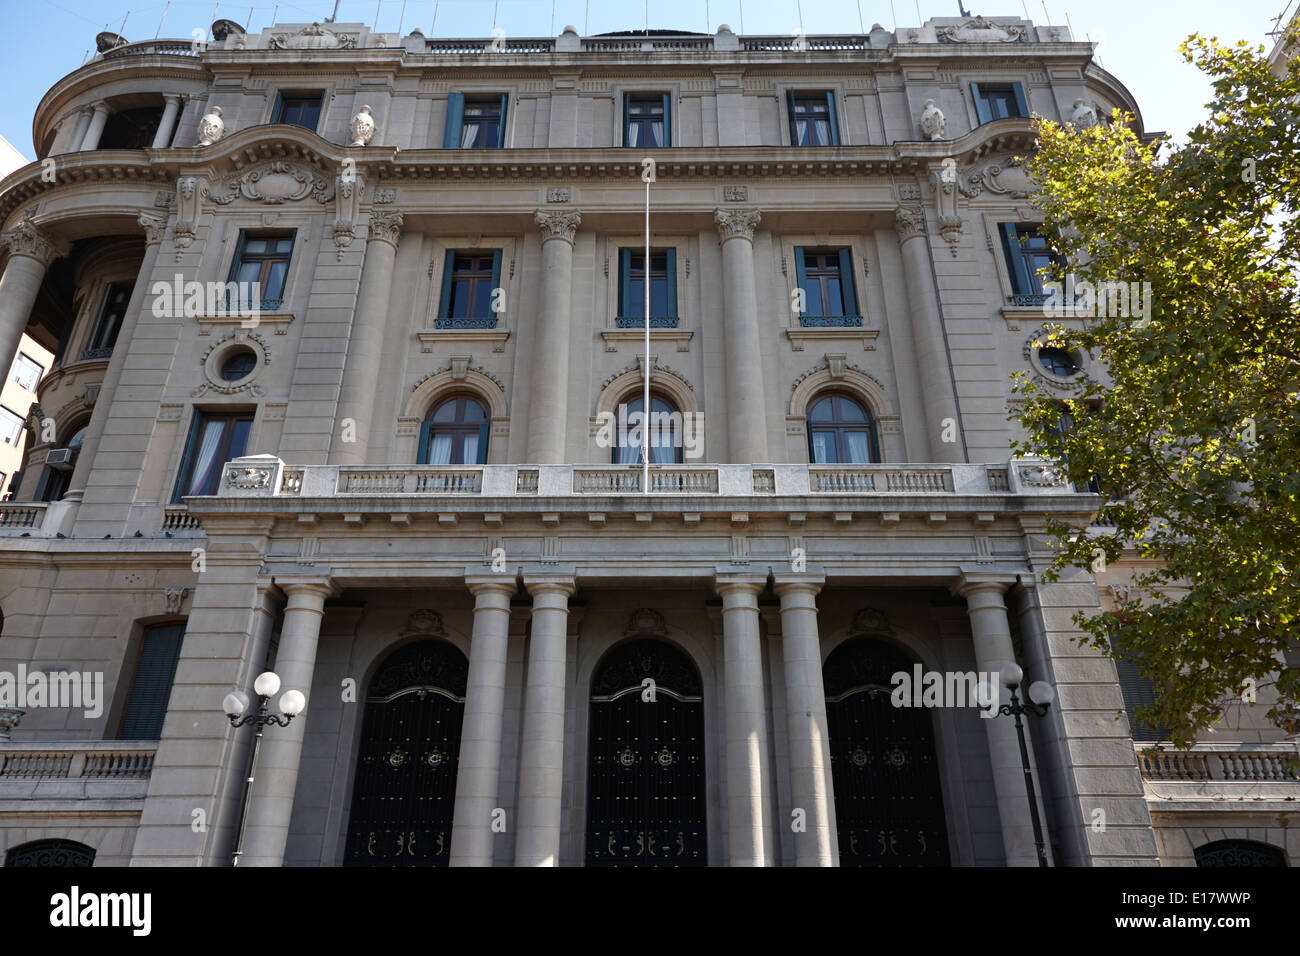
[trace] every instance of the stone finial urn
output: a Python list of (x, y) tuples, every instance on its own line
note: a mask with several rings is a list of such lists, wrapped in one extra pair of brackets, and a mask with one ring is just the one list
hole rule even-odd
[(219, 140), (224, 133), (225, 127), (220, 107), (212, 106), (201, 119), (198, 126), (199, 138), (198, 146), (209, 146)]
[(1098, 117), (1094, 108), (1086, 103), (1085, 99), (1079, 98), (1074, 101), (1071, 122), (1078, 129), (1083, 129), (1095, 126), (1098, 122)]
[(927, 140), (941, 140), (945, 138), (946, 132), (946, 118), (933, 99), (927, 99), (923, 105), (923, 110), (919, 122), (920, 130)]
[(12, 729), (16, 727), (25, 713), (23, 709), (12, 707), (0, 707), (0, 741), (9, 741)]
[(363, 105), (352, 119), (349, 128), (349, 133), (352, 140), (350, 145), (355, 147), (368, 145), (373, 137), (376, 130), (376, 124), (373, 118), (371, 107), (367, 105)]

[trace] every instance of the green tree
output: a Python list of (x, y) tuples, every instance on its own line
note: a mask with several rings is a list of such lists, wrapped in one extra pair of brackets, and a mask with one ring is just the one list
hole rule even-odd
[(1044, 343), (1090, 354), (1078, 391), (1066, 402), (1072, 426), (1062, 430), (1062, 399), (1023, 375), (1012, 388), (1025, 402), (1012, 413), (1029, 435), (1017, 452), (1055, 457), (1076, 486), (1099, 476), (1105, 496), (1098, 518), (1107, 535), (1051, 521), (1059, 553), (1048, 578), (1067, 567), (1092, 568), (1101, 548), (1111, 563), (1127, 550), (1138, 568), (1132, 593), (1110, 614), (1076, 617), (1087, 644), (1109, 649), (1108, 632), (1122, 627), (1124, 655), (1158, 686), (1157, 704), (1139, 715), (1149, 725), (1164, 725), (1177, 746), (1184, 746), (1232, 706), (1250, 701), (1250, 689), (1274, 686), (1278, 698), (1267, 717), (1291, 734), (1300, 729), (1300, 673), (1279, 663), (1295, 642), (1300, 596), (1300, 317), (1297, 274), (1300, 232), (1300, 59), (1276, 76), (1261, 50), (1192, 35), (1179, 51), (1214, 80), (1208, 116), (1181, 144), (1141, 142), (1122, 113), (1087, 130), (1037, 119), (1040, 148), (1027, 167), (1039, 184), (1047, 234), (1064, 260), (1055, 280), (1072, 271), (1078, 282), (1150, 283), (1149, 315), (1094, 314), (1071, 329), (1053, 323)]

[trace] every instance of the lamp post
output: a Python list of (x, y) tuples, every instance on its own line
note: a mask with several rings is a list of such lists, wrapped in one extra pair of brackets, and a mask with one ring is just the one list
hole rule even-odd
[(265, 725), (272, 723), (286, 728), (293, 718), (303, 712), (306, 703), (304, 695), (299, 690), (287, 690), (280, 698), (280, 708), (284, 716), (268, 713), (268, 700), (279, 691), (281, 683), (279, 676), (273, 672), (267, 671), (259, 675), (254, 682), (254, 689), (261, 699), (257, 713), (244, 715), (250, 705), (247, 695), (239, 691), (232, 692), (224, 697), (223, 708), (233, 727), (237, 728), (249, 723), (255, 723), (257, 728), (249, 764), (241, 810), (237, 839), (233, 854), (232, 866), (238, 867), (239, 863), (258, 757)]
[(1021, 715), (1030, 712), (1040, 717), (1045, 716), (1055, 695), (1051, 685), (1043, 681), (1033, 682), (1028, 689), (1029, 701), (1022, 703), (1016, 692), (1023, 679), (1023, 670), (1013, 662), (1009, 662), (1001, 668), (1000, 675), (1002, 681), (1010, 691), (1010, 702), (999, 706), (999, 715), (1014, 716), (1038, 859), (1040, 867), (1049, 866), (1037, 805), (1036, 794), (1031, 771)]

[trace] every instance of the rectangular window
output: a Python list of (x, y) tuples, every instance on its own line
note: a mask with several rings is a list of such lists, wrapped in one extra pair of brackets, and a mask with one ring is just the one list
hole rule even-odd
[(1154, 706), (1157, 698), (1157, 688), (1155, 682), (1141, 673), (1136, 665), (1124, 658), (1121, 637), (1121, 630), (1118, 625), (1112, 625), (1110, 639), (1125, 709), (1129, 717), (1133, 739), (1139, 741), (1157, 741), (1169, 739), (1167, 729), (1160, 726), (1148, 726), (1139, 722), (1134, 716), (1139, 708)]
[(502, 256), (502, 250), (464, 251), (448, 250), (445, 255), (438, 316), (435, 321), (435, 328), (452, 329), (496, 328), (498, 312), (493, 311), (494, 290), (500, 288)]
[(179, 503), (184, 496), (199, 495), (212, 495), (217, 492), (222, 468), (226, 462), (245, 455), (253, 418), (253, 413), (216, 414), (196, 410), (184, 454), (172, 502)]
[(110, 357), (126, 313), (133, 288), (133, 282), (110, 282), (107, 287), (101, 307), (89, 339), (82, 355), (82, 360), (102, 359)]
[(789, 119), (793, 146), (839, 146), (840, 142), (835, 103), (834, 91), (804, 92), (790, 91), (788, 95)]
[(280, 94), (274, 122), (281, 124), (301, 126), (315, 133), (318, 128), (324, 95), (318, 92), (285, 92)]
[(795, 246), (796, 275), (804, 306), (799, 322), (806, 327), (839, 327), (862, 326), (862, 317), (858, 306), (853, 276), (851, 250), (846, 247), (827, 249), (809, 249)]
[(15, 361), (12, 371), (12, 379), (24, 389), (34, 393), (45, 370), (44, 367), (25, 354), (20, 352)]
[(448, 95), (448, 108), (443, 148), (460, 149), (498, 149), (504, 147), (508, 94), (466, 96), (462, 93), (453, 92)]
[(983, 124), (1006, 118), (1029, 118), (1029, 110), (1022, 84), (1018, 83), (993, 84), (989, 83), (972, 83), (971, 87), (979, 124)]
[[(645, 249), (620, 248), (619, 253), (619, 308), (616, 322), (619, 328), (645, 328)], [(678, 323), (675, 248), (656, 250), (651, 248), (649, 270), (651, 318), (651, 328), (676, 328)]]
[(24, 418), (7, 408), (0, 407), (0, 438), (4, 443), (17, 448), (22, 440)]
[[(281, 308), (287, 274), (296, 233), (251, 233), (241, 230), (229, 280), (233, 282), (256, 284), (262, 310), (275, 310)], [(238, 303), (228, 301), (227, 306), (233, 308)]]
[(624, 147), (654, 148), (671, 146), (670, 94), (624, 94)]
[(1063, 265), (1064, 261), (1050, 246), (1047, 238), (1039, 233), (1037, 226), (1030, 224), (1001, 223), (1000, 228), (1013, 290), (1012, 302), (1016, 305), (1040, 305), (1046, 300), (1046, 294), (1043, 289), (1044, 277), (1038, 271), (1055, 263)]
[(120, 740), (160, 740), (185, 631), (183, 624), (148, 627), (144, 633), (117, 736)]

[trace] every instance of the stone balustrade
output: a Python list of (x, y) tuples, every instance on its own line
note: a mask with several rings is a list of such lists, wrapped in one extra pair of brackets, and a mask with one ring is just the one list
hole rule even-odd
[(1283, 742), (1271, 744), (1196, 744), (1188, 751), (1175, 750), (1169, 744), (1160, 749), (1149, 743), (1135, 743), (1139, 766), (1146, 781), (1177, 781), (1190, 782), (1223, 781), (1266, 782), (1300, 785), (1300, 774), (1289, 762), (1300, 756), (1300, 750), (1295, 743)]

